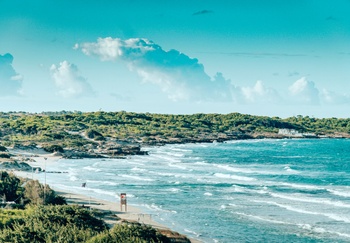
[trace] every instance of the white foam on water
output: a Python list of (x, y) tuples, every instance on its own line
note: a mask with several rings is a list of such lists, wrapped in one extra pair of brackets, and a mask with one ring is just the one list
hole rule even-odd
[(173, 156), (164, 155), (156, 154), (152, 154), (151, 157), (155, 158), (160, 161), (175, 162), (181, 162), (178, 158), (174, 158)]
[(245, 188), (237, 185), (233, 185), (232, 187), (234, 192), (241, 192), (241, 193), (249, 191)]
[(141, 204), (141, 206), (149, 209), (153, 211), (164, 212), (175, 214), (177, 214), (177, 211), (173, 210), (167, 210), (162, 208), (162, 206), (159, 206), (153, 203), (151, 204)]
[(311, 203), (320, 204), (330, 205), (332, 206), (339, 207), (350, 208), (350, 204), (347, 204), (340, 201), (334, 201), (324, 198), (317, 198), (305, 197), (299, 194), (295, 194), (294, 196), (289, 196), (281, 194), (273, 193), (269, 193), (271, 196), (284, 199), (295, 201)]
[(86, 180), (86, 182), (90, 184), (90, 183), (98, 185), (102, 184), (105, 185), (110, 185), (112, 186), (119, 185), (119, 183), (117, 183), (109, 181), (105, 181), (91, 180)]
[(202, 235), (198, 233), (197, 233), (194, 231), (188, 229), (184, 229), (184, 231), (188, 233), (197, 236), (195, 237), (199, 237)]
[(298, 184), (290, 183), (286, 183), (282, 182), (284, 183), (279, 183), (279, 185), (281, 185), (294, 188), (298, 189), (315, 190), (324, 190), (325, 188), (317, 186), (304, 184)]
[(188, 170), (186, 166), (182, 166), (178, 164), (174, 163), (168, 163), (168, 166), (178, 168), (184, 170)]
[(308, 224), (297, 224), (298, 227), (305, 230), (317, 233), (326, 234), (331, 234), (340, 236), (346, 238), (350, 238), (350, 234), (348, 234), (340, 232), (329, 230), (324, 229), (324, 228), (312, 226)]
[(118, 196), (116, 193), (109, 191), (95, 188), (83, 187), (73, 186), (69, 186), (62, 184), (54, 184), (54, 186), (68, 191), (70, 192), (77, 193), (77, 191), (81, 194), (87, 194), (83, 192), (93, 192), (98, 194), (111, 196), (115, 197), (119, 197)]
[(286, 166), (285, 165), (284, 170), (290, 173), (298, 173), (300, 172), (291, 168), (289, 167), (291, 166)]
[(91, 166), (86, 166), (82, 168), (89, 171), (99, 172), (102, 170)]
[(319, 234), (332, 234), (337, 235), (343, 237), (350, 238), (350, 235), (345, 233), (328, 230), (325, 229), (320, 227), (313, 226), (309, 224), (296, 224), (284, 221), (276, 220), (262, 217), (255, 215), (247, 214), (239, 212), (232, 212), (235, 214), (245, 217), (252, 218), (256, 220), (267, 222), (275, 224), (292, 225), (296, 226), (301, 229), (311, 232)]
[(96, 162), (91, 166), (95, 167), (100, 165), (102, 163), (100, 162)]
[(70, 181), (78, 181), (79, 179), (74, 175), (70, 175), (69, 178)]
[(253, 202), (260, 203), (264, 203), (277, 206), (284, 209), (302, 214), (317, 215), (327, 217), (336, 221), (341, 221), (346, 223), (350, 223), (350, 218), (349, 218), (345, 216), (329, 213), (324, 213), (312, 211), (310, 211), (294, 207), (290, 205), (286, 205), (271, 201), (252, 200)]
[(193, 151), (189, 149), (177, 148), (179, 147), (175, 148), (172, 148), (172, 150), (176, 151), (187, 152), (191, 152)]
[(180, 189), (178, 188), (172, 188), (165, 190), (173, 193), (177, 193), (183, 190)]
[(126, 160), (128, 161), (128, 164), (135, 165), (144, 166), (145, 164), (138, 162)]
[(202, 195), (209, 196), (213, 196), (213, 194), (208, 192), (206, 192)]
[(254, 178), (242, 176), (240, 176), (229, 174), (219, 173), (215, 173), (214, 176), (220, 178), (227, 179), (231, 179), (241, 181), (256, 181), (256, 179)]
[(134, 167), (130, 170), (133, 171), (144, 172), (148, 172), (146, 171), (148, 170), (140, 168), (136, 167)]
[(282, 174), (281, 173), (281, 171), (272, 171), (260, 170), (256, 170), (241, 168), (233, 167), (229, 165), (225, 165), (213, 164), (215, 167), (229, 171), (237, 173), (252, 174), (270, 175)]
[(123, 175), (118, 175), (121, 177), (134, 180), (143, 181), (155, 181), (154, 179), (146, 178), (139, 176), (134, 175), (130, 175), (122, 174)]
[(255, 219), (261, 221), (263, 221), (276, 224), (282, 224), (291, 225), (291, 223), (285, 221), (281, 221), (272, 219), (265, 218), (260, 216), (255, 215), (247, 214), (240, 212), (233, 212), (233, 213), (241, 216)]
[(331, 189), (327, 189), (327, 191), (337, 196), (346, 197), (350, 197), (350, 189), (347, 191), (342, 191)]

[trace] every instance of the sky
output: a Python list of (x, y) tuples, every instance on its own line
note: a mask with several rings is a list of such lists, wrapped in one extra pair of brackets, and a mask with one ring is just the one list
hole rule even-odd
[(227, 113), (236, 112), (255, 115), (286, 117), (299, 116), (349, 118), (350, 95), (350, 0), (263, 0), (179, 0), (175, 1), (113, 0), (60, 0), (0, 0), (0, 111), (24, 111), (31, 112), (54, 111), (123, 111), (174, 114), (215, 113)]

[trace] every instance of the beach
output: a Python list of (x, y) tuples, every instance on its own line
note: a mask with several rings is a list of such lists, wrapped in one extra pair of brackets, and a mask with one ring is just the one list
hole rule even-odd
[[(57, 194), (65, 197), (68, 204), (77, 205), (99, 211), (103, 213), (102, 219), (111, 227), (116, 224), (124, 221), (135, 223), (145, 224), (159, 230), (169, 236), (182, 237), (178, 233), (173, 231), (167, 227), (153, 220), (152, 215), (144, 212), (139, 208), (127, 204), (121, 206), (121, 202), (117, 199), (114, 201), (110, 201), (81, 194), (77, 191), (67, 190), (63, 190), (52, 185), (49, 185)], [(32, 167), (32, 171), (25, 171), (11, 170), (19, 177), (31, 179), (36, 179), (36, 173), (45, 173), (46, 168), (49, 168), (51, 164), (60, 160), (61, 156), (46, 152), (41, 149), (25, 149), (27, 150), (13, 149), (9, 148), (9, 152), (16, 157), (13, 158), (19, 161), (24, 161)], [(53, 171), (47, 170), (45, 176), (45, 184), (46, 177), (53, 173), (62, 173), (62, 171)], [(191, 242), (197, 243), (201, 241), (190, 238)], [(41, 172), (39, 168), (41, 168)]]

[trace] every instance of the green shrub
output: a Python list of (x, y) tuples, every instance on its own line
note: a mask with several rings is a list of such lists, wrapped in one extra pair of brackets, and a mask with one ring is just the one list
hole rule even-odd
[(43, 146), (43, 149), (47, 152), (53, 153), (55, 152), (59, 152), (63, 153), (64, 151), (64, 149), (59, 145), (50, 145), (48, 146)]
[(7, 148), (1, 145), (0, 146), (0, 152), (7, 152), (8, 151)]
[(76, 206), (37, 206), (26, 209), (24, 217), (18, 219), (14, 219), (8, 222), (4, 228), (0, 232), (0, 242), (16, 242), (20, 243), (39, 242), (77, 242), (75, 243), (85, 242), (102, 231), (108, 230), (104, 222), (94, 217), (90, 211)]
[(46, 204), (47, 205), (62, 205), (66, 204), (66, 202), (65, 198), (56, 195), (55, 191), (52, 190), (49, 186), (50, 185), (43, 185), (36, 180), (28, 180), (24, 186), (24, 198), (26, 202), (31, 204), (38, 205)]
[(139, 243), (162, 242), (167, 243), (171, 241), (165, 236), (161, 234), (153, 228), (149, 226), (145, 225), (137, 224), (124, 223), (122, 224), (118, 224), (113, 227), (110, 231), (106, 231), (90, 239), (87, 243), (122, 243), (126, 242)]

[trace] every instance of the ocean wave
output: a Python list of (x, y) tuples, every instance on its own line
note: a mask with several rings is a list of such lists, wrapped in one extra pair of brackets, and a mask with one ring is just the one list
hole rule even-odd
[(177, 162), (181, 162), (181, 160), (177, 158), (174, 158), (174, 156), (165, 155), (157, 154), (151, 154), (150, 156), (153, 158), (157, 159), (158, 161)]
[(89, 171), (99, 172), (102, 170), (91, 166), (86, 166), (82, 168)]
[(69, 175), (69, 180), (72, 181), (78, 181), (79, 179), (74, 175)]
[(298, 189), (315, 190), (325, 190), (325, 188), (313, 185), (302, 184), (288, 183), (283, 183), (285, 182), (278, 184), (281, 185), (294, 188)]
[(286, 210), (296, 212), (301, 214), (318, 215), (326, 217), (336, 221), (342, 221), (340, 222), (350, 223), (350, 218), (345, 216), (335, 214), (331, 213), (327, 213), (311, 211), (294, 207), (290, 205), (286, 205), (271, 201), (251, 200), (254, 202), (260, 203), (264, 203), (277, 206), (278, 207), (286, 209)]
[(242, 181), (256, 181), (256, 179), (254, 178), (242, 176), (233, 175), (229, 174), (219, 173), (215, 173), (214, 176), (220, 178), (226, 179), (230, 179)]
[(133, 171), (146, 172), (148, 171), (145, 169), (140, 168), (136, 167), (134, 167), (130, 170)]
[(337, 196), (346, 197), (350, 197), (350, 189), (347, 191), (341, 191), (333, 189), (327, 189), (327, 191)]
[(154, 179), (141, 177), (142, 176), (131, 175), (121, 174), (123, 175), (119, 175), (119, 176), (124, 178), (136, 180), (141, 181), (155, 181)]
[(194, 231), (188, 229), (184, 229), (184, 231), (188, 233), (197, 236), (195, 237), (199, 237), (202, 235)]
[(141, 204), (140, 206), (147, 208), (153, 211), (164, 212), (175, 214), (177, 214), (177, 211), (173, 210), (171, 210), (163, 209), (162, 206), (159, 206), (154, 203), (150, 204)]
[(168, 163), (169, 166), (172, 167), (178, 168), (183, 170), (187, 170), (189, 169), (185, 166), (180, 165), (175, 163)]
[(257, 220), (275, 224), (292, 225), (309, 232), (320, 234), (330, 234), (337, 235), (343, 237), (350, 238), (350, 235), (346, 233), (334, 231), (332, 230), (328, 230), (324, 228), (315, 226), (309, 224), (297, 223), (293, 223), (285, 221), (277, 220), (263, 217), (255, 215), (247, 214), (240, 212), (232, 212), (235, 214), (239, 215), (243, 217), (251, 218)]
[(213, 194), (209, 192), (206, 192), (202, 195), (209, 196), (213, 196)]
[(214, 164), (215, 167), (229, 171), (237, 173), (252, 174), (270, 175), (277, 175), (281, 174), (281, 171), (274, 171), (258, 170), (247, 169), (243, 168), (233, 167), (229, 165), (224, 165)]
[(182, 189), (177, 188), (170, 188), (165, 191), (168, 191), (173, 193), (177, 193), (183, 190), (180, 190)]
[(347, 204), (340, 201), (334, 201), (324, 198), (316, 198), (306, 197), (299, 194), (295, 194), (294, 196), (290, 196), (274, 193), (268, 193), (272, 196), (275, 197), (289, 200), (294, 201), (304, 202), (309, 203), (322, 204), (329, 205), (333, 206), (338, 207), (350, 208), (350, 204)]
[(118, 183), (113, 182), (109, 181), (105, 181), (93, 180), (86, 180), (87, 184), (91, 184), (90, 183), (97, 185), (101, 185), (99, 184), (105, 185), (109, 185), (114, 186), (120, 184)]

